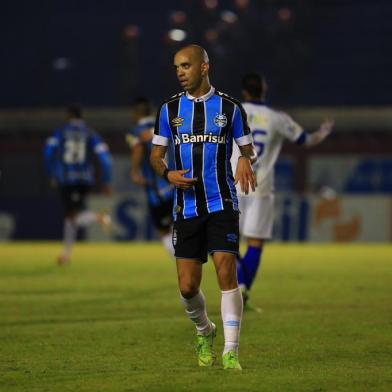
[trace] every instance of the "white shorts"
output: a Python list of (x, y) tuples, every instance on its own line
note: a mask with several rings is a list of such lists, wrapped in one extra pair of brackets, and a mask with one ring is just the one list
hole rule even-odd
[(274, 195), (268, 195), (264, 196), (238, 196), (240, 215), (240, 234), (248, 238), (265, 239), (270, 239), (272, 235), (274, 216)]

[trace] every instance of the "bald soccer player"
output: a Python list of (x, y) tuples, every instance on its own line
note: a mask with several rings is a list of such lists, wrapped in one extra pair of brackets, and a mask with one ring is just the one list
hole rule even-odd
[[(178, 80), (183, 90), (163, 103), (157, 113), (151, 156), (151, 163), (155, 171), (176, 187), (173, 212), (174, 220), (173, 237), (181, 302), (187, 315), (195, 325), (197, 336), (197, 352), (199, 366), (212, 366), (216, 358), (213, 343), (217, 328), (207, 315), (204, 295), (200, 288), (203, 264), (208, 260), (209, 253), (212, 257), (222, 295), (221, 311), (225, 341), (222, 358), (223, 368), (241, 370), (238, 355), (238, 347), (243, 307), (242, 296), (238, 287), (236, 271), (236, 259), (239, 249), (239, 212), (235, 184), (239, 184), (243, 192), (254, 191), (257, 184), (251, 165), (257, 157), (244, 110), (239, 102), (211, 86), (209, 79), (209, 59), (205, 49), (196, 45), (188, 45), (174, 55), (174, 66)], [(173, 143), (175, 150), (175, 170), (168, 170), (164, 159), (169, 143)], [(241, 152), (234, 177), (231, 169), (230, 160), (233, 142), (237, 144)]]

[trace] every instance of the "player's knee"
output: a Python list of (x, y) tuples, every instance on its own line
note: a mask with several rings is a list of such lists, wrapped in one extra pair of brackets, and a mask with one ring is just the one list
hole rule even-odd
[(189, 299), (195, 296), (199, 291), (199, 287), (191, 282), (184, 282), (180, 284), (180, 292), (183, 298)]

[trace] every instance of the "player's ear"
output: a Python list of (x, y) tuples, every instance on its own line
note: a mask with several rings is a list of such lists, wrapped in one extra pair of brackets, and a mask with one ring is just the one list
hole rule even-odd
[(204, 63), (204, 61), (201, 65), (201, 70), (202, 76), (206, 76), (208, 73), (209, 69), (209, 65), (208, 63)]

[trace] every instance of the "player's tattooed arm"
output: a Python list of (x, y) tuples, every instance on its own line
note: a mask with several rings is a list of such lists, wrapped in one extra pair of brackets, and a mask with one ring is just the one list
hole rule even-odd
[(240, 152), (241, 152), (241, 156), (244, 157), (248, 158), (251, 164), (255, 163), (257, 159), (257, 153), (253, 145), (254, 144), (246, 144), (248, 145), (239, 146)]
[(153, 145), (150, 157), (150, 161), (151, 165), (156, 173), (166, 179), (170, 183), (181, 189), (187, 189), (193, 186), (197, 182), (198, 178), (188, 178), (184, 175), (189, 172), (189, 169), (185, 170), (169, 170), (164, 159), (166, 154), (167, 146)]
[(249, 145), (239, 146), (242, 155), (238, 159), (237, 167), (235, 175), (235, 184), (240, 183), (241, 191), (248, 195), (249, 191), (249, 185), (254, 192), (257, 185), (256, 177), (253, 171), (251, 164), (255, 162), (257, 158), (257, 155), (254, 148), (252, 144), (247, 144)]
[(165, 171), (167, 167), (165, 160), (165, 156), (167, 151), (167, 146), (155, 145), (153, 145), (152, 148), (150, 156), (150, 163), (155, 172), (160, 176), (163, 176)]

